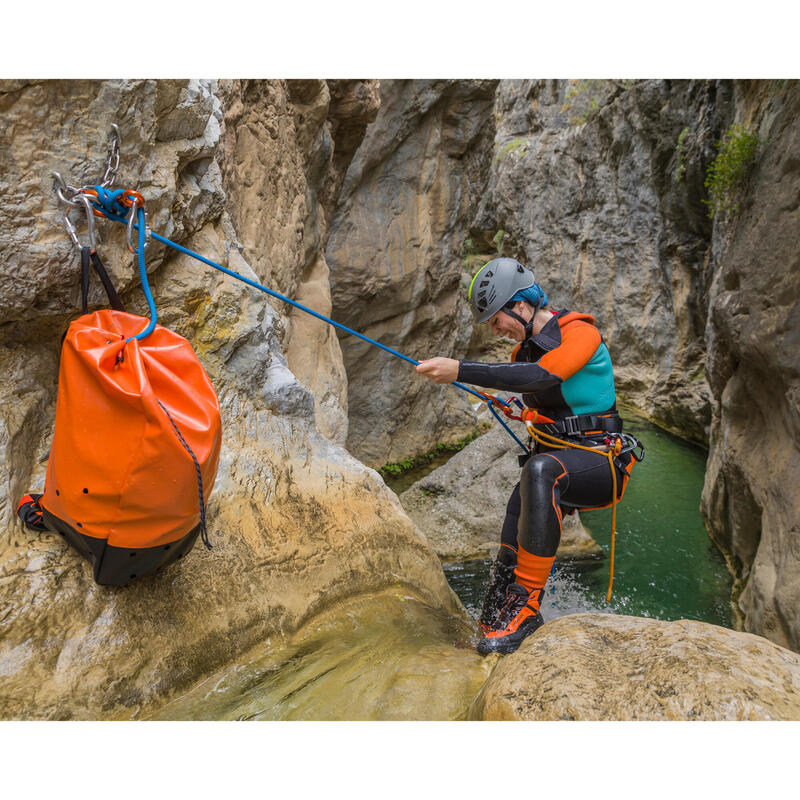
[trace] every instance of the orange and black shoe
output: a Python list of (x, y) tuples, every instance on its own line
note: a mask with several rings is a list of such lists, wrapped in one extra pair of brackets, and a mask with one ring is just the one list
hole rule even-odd
[(493, 652), (510, 653), (518, 649), (523, 640), (544, 624), (538, 608), (543, 589), (536, 589), (530, 592), (522, 585), (515, 583), (508, 587), (506, 604), (500, 613), (494, 625), (495, 629), (490, 631), (477, 644), (477, 651), (483, 655)]
[(42, 494), (26, 494), (20, 501), (18, 505), (17, 512), (18, 516), (29, 529), (38, 532), (49, 530), (42, 520), (42, 510), (39, 504)]
[(489, 582), (485, 593), (481, 612), (478, 621), (478, 626), (485, 635), (496, 628), (499, 614), (505, 606), (507, 601), (507, 589), (514, 581), (515, 564), (506, 565), (497, 559), (494, 564)]

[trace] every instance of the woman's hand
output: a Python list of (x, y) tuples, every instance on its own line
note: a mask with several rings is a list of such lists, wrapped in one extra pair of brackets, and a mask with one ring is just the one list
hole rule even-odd
[(415, 368), (418, 373), (433, 380), (437, 384), (451, 383), (457, 380), (459, 368), (459, 360), (442, 357), (435, 357), (423, 361)]

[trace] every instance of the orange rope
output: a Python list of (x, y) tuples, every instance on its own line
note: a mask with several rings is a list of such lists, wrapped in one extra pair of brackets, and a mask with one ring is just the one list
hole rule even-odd
[(612, 448), (604, 446), (598, 447), (587, 447), (563, 440), (542, 431), (537, 431), (534, 426), (539, 417), (538, 410), (527, 410), (523, 415), (526, 427), (532, 438), (539, 443), (549, 447), (556, 445), (560, 447), (576, 449), (603, 454), (607, 456), (612, 478), (612, 525), (610, 555), (610, 569), (609, 582), (606, 601), (610, 601), (613, 583), (615, 547), (616, 512), (617, 502), (617, 484), (616, 471), (613, 461), (614, 455), (618, 455), (623, 445), (618, 438)]
[[(612, 511), (612, 526), (610, 550), (610, 565), (609, 582), (606, 601), (610, 602), (613, 583), (614, 569), (615, 543), (616, 516), (617, 498), (617, 490), (616, 471), (613, 464), (613, 458), (610, 450), (607, 454), (610, 466), (612, 477), (613, 490)], [(619, 446), (619, 439), (617, 443)]]

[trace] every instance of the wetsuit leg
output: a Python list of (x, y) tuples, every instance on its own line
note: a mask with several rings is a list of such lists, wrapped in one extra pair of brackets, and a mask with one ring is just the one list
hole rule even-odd
[(521, 507), (518, 529), (518, 545), (527, 552), (542, 557), (554, 557), (561, 539), (563, 504), (568, 507), (589, 507), (602, 506), (611, 502), (612, 482), (607, 457), (602, 454), (576, 450), (565, 449), (537, 454), (527, 462), (522, 472), (520, 487)]
[(496, 559), (505, 565), (516, 566), (516, 560), (518, 533), (518, 526), (521, 508), (520, 491), (520, 485), (518, 482), (512, 491), (507, 504), (506, 513), (501, 532), (501, 546)]

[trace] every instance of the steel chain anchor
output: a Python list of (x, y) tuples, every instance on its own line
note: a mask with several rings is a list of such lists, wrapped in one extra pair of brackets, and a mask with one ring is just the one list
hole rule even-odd
[(110, 188), (114, 183), (119, 166), (120, 160), (120, 150), (122, 138), (119, 128), (116, 124), (112, 124), (110, 133), (111, 141), (110, 151), (108, 156), (105, 173), (100, 184), (103, 188)]

